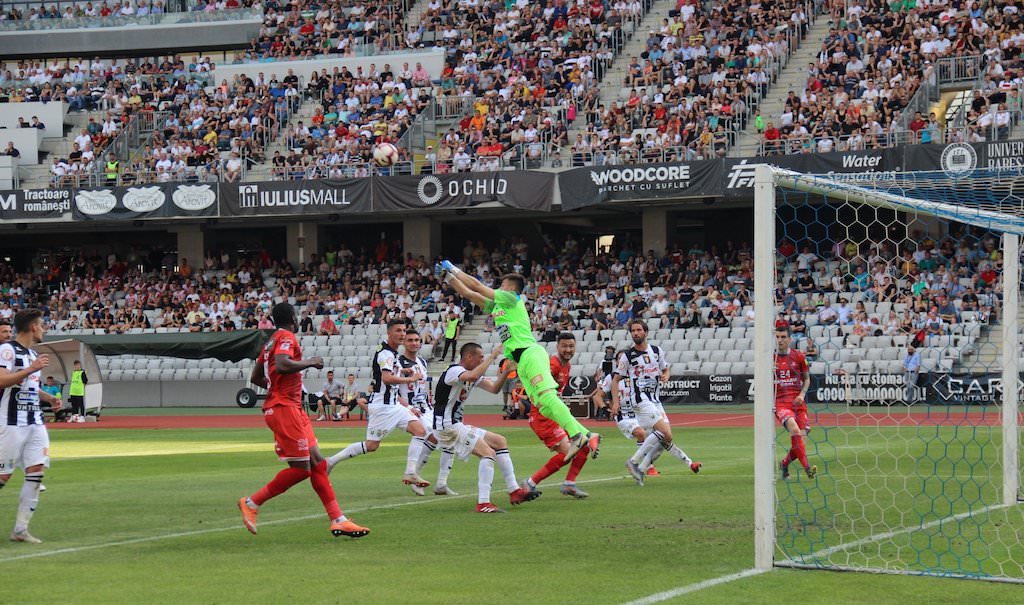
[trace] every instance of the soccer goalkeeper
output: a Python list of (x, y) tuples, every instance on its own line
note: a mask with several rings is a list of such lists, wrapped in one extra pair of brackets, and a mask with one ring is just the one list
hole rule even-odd
[(545, 349), (534, 338), (529, 317), (522, 295), (525, 285), (524, 276), (513, 273), (504, 275), (497, 290), (487, 287), (473, 277), (466, 274), (447, 259), (435, 267), (435, 272), (440, 276), (462, 296), (473, 302), (493, 316), (498, 333), (503, 343), (505, 356), (515, 362), (520, 380), (531, 402), (538, 407), (541, 413), (564, 429), (570, 440), (570, 448), (564, 459), (569, 462), (580, 450), (589, 449), (592, 458), (597, 458), (601, 438), (599, 434), (591, 433), (574, 418), (558, 394), (558, 386), (551, 374), (549, 358)]

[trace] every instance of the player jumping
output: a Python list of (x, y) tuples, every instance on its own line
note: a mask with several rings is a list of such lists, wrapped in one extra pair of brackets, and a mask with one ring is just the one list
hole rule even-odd
[(590, 432), (578, 422), (558, 395), (558, 385), (552, 377), (547, 352), (535, 339), (522, 294), (525, 287), (525, 280), (521, 274), (510, 273), (501, 277), (499, 289), (492, 289), (465, 273), (449, 261), (445, 260), (434, 268), (438, 275), (445, 271), (444, 280), (452, 286), (458, 294), (478, 305), (493, 317), (507, 357), (517, 363), (517, 371), (521, 382), (530, 400), (545, 417), (553, 421), (569, 435), (569, 447), (564, 457), (567, 462), (583, 449), (589, 449), (592, 458), (598, 457), (601, 435)]
[(322, 369), (324, 361), (318, 357), (302, 359), (299, 341), (295, 336), (298, 326), (294, 309), (289, 303), (280, 303), (273, 308), (271, 315), (277, 329), (267, 342), (257, 359), (250, 378), (251, 382), (269, 389), (263, 407), (264, 420), (274, 434), (276, 454), (289, 465), (266, 485), (251, 496), (241, 498), (238, 503), (244, 525), (253, 534), (257, 533), (258, 508), (268, 500), (283, 493), (296, 484), (308, 478), (320, 498), (331, 521), (330, 531), (335, 536), (363, 537), (371, 531), (354, 523), (342, 513), (328, 477), (327, 464), (320, 452), (308, 415), (303, 412), (302, 371), (310, 367)]
[(806, 453), (804, 439), (808, 425), (808, 413), (805, 399), (810, 383), (808, 363), (802, 352), (791, 348), (791, 335), (788, 327), (776, 328), (775, 334), (777, 349), (775, 356), (774, 380), (775, 388), (775, 415), (780, 424), (790, 432), (791, 448), (780, 464), (781, 477), (785, 479), (789, 477), (789, 463), (798, 459), (808, 478), (815, 478), (818, 468), (809, 464)]

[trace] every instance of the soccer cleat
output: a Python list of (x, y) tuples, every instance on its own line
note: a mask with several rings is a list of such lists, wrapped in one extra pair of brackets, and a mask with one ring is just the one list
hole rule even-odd
[(529, 494), (534, 494), (531, 499), (531, 500), (541, 496), (542, 492), (538, 490), (536, 485), (531, 485), (528, 480), (524, 480), (520, 482), (520, 489), (525, 491)]
[(652, 466), (648, 468), (646, 472), (646, 476), (660, 476), (660, 472), (652, 465)]
[(43, 541), (31, 535), (26, 529), (22, 531), (13, 531), (10, 535), (10, 541), (33, 544), (41, 544)]
[(809, 479), (814, 479), (816, 476), (818, 470), (816, 465), (813, 465), (806, 469), (805, 470), (806, 474)]
[(590, 495), (588, 493), (580, 489), (574, 485), (568, 484), (563, 484), (560, 489), (560, 493), (564, 495), (573, 497), (577, 499), (583, 499), (588, 497)]
[(784, 462), (780, 462), (780, 475), (782, 479), (788, 479), (790, 475), (788, 466), (790, 466)]
[(446, 485), (439, 485), (435, 488), (434, 493), (436, 495), (441, 495), (458, 496), (459, 494)]
[(636, 481), (637, 485), (642, 486), (644, 485), (644, 473), (640, 470), (638, 465), (631, 460), (627, 460), (625, 465), (630, 474)]
[(478, 503), (476, 507), (476, 512), (481, 513), (504, 513), (505, 511), (497, 507), (493, 503), (487, 502), (489, 503)]
[(258, 510), (254, 509), (247, 505), (247, 497), (241, 497), (238, 502), (238, 506), (242, 516), (243, 523), (249, 532), (255, 535), (257, 532), (257, 526)]
[(509, 493), (510, 503), (513, 505), (517, 505), (534, 500), (540, 497), (542, 493), (535, 488), (529, 489), (526, 487), (521, 487)]
[(415, 483), (406, 483), (413, 493), (418, 496), (425, 496), (425, 488)]
[(345, 536), (356, 538), (365, 536), (370, 533), (370, 529), (356, 524), (349, 520), (339, 522), (332, 522), (330, 529), (332, 535), (336, 537)]
[(690, 470), (695, 474), (700, 473), (702, 467), (702, 463), (696, 461), (692, 461), (689, 466)]
[(568, 463), (585, 447), (592, 446), (592, 457), (597, 458), (597, 451), (600, 441), (600, 435), (587, 431), (583, 431), (570, 438), (569, 448), (567, 452), (564, 456), (564, 462)]
[(597, 433), (589, 433), (588, 446), (590, 450), (592, 459), (596, 459), (598, 457), (599, 453), (601, 439), (601, 435)]
[(416, 474), (407, 474), (403, 476), (403, 483), (407, 485), (414, 486), (421, 488), (429, 487), (432, 484)]

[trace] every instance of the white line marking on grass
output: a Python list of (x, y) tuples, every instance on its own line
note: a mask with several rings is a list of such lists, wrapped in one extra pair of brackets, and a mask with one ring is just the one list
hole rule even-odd
[[(724, 422), (741, 419), (748, 419), (752, 417), (751, 415), (737, 415), (735, 416), (719, 417), (708, 419), (689, 421), (677, 422), (673, 422), (671, 426), (691, 426), (701, 424)], [(750, 428), (743, 426), (740, 427), (727, 426), (723, 427), (712, 427), (715, 428)]]
[(818, 559), (845, 550), (884, 540), (916, 531), (921, 531), (947, 523), (961, 520), (972, 516), (989, 512), (1000, 509), (1008, 508), (1014, 505), (1002, 504), (986, 506), (980, 509), (968, 511), (939, 519), (920, 525), (868, 536), (852, 542), (841, 544), (818, 551), (797, 559), (787, 559), (779, 563), (803, 563), (810, 559)]
[(624, 604), (625, 605), (647, 605), (661, 602), (723, 584), (750, 577), (764, 573), (771, 570), (753, 569), (744, 570), (744, 571), (714, 578), (676, 588), (637, 599)]
[[(71, 554), (93, 550), (187, 537), (230, 531), (244, 531), (240, 524), (236, 523), (230, 526), (210, 528), (120, 540), (110, 542), (29, 553), (0, 558), (0, 563), (47, 557), (64, 554)], [(352, 514), (370, 511), (392, 509), (423, 504), (439, 503), (467, 498), (476, 494), (465, 494), (457, 496), (419, 499), (403, 502), (365, 507), (360, 509), (349, 509), (345, 514)], [(325, 517), (323, 513), (260, 522), (259, 527), (287, 524), (316, 519)], [(623, 476), (617, 476), (579, 481), (576, 483), (585, 484), (622, 480)]]

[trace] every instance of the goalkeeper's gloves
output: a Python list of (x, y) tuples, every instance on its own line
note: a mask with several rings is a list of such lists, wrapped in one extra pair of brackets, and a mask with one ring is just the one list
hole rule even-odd
[(434, 268), (434, 273), (435, 277), (439, 279), (442, 277), (443, 269), (443, 268), (440, 263), (435, 263)]
[(457, 267), (452, 263), (448, 260), (442, 260), (441, 264), (441, 268), (449, 272), (454, 273), (459, 271)]

